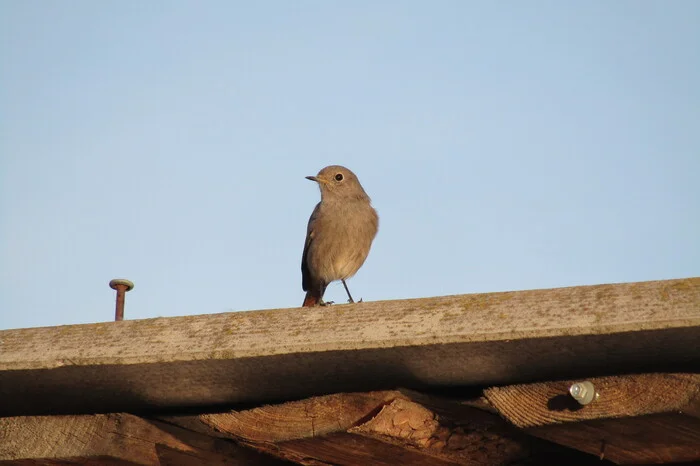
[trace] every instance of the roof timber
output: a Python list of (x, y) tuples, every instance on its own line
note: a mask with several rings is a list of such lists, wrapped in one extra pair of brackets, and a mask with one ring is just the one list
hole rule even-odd
[(43, 416), (21, 416), (0, 418), (0, 464), (44, 465), (49, 464), (114, 464), (200, 466), (216, 464), (270, 466), (280, 464), (322, 465), (339, 464), (350, 466), (381, 465), (430, 466), (509, 464), (542, 464), (605, 465), (598, 458), (528, 436), (497, 415), (458, 402), (403, 390), (362, 393), (346, 393), (329, 395), (248, 410), (200, 415), (143, 418), (124, 413), (87, 415)]
[(669, 371), (694, 371), (700, 367), (700, 348), (700, 278), (375, 302), (317, 308), (271, 310), (0, 331), (0, 398), (0, 416), (70, 413), (130, 412), (168, 410), (177, 408), (285, 401), (329, 393), (378, 390), (395, 388), (432, 389), (471, 385), (483, 386), (623, 373)]
[(572, 380), (487, 388), (482, 398), (446, 398), (404, 390), (335, 394), (238, 411), (143, 418), (124, 413), (87, 415), (45, 416), (0, 417), (0, 464), (88, 464), (195, 465), (226, 464), (264, 465), (281, 464), (363, 466), (367, 464), (386, 465), (417, 465), (566, 464), (574, 465), (651, 464), (700, 461), (700, 374), (665, 373), (590, 378), (600, 397), (582, 407), (567, 392)]
[[(484, 392), (485, 396), (500, 414), (514, 425), (524, 429), (526, 433), (608, 459), (618, 464), (644, 464), (700, 461), (700, 373), (657, 373), (589, 378), (598, 395), (595, 402), (582, 406), (568, 395), (568, 388), (574, 381), (541, 382), (488, 388)], [(697, 346), (688, 350), (699, 351)]]

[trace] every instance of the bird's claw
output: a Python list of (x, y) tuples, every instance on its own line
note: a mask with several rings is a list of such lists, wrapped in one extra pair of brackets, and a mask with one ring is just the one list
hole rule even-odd
[(334, 301), (322, 301), (318, 304), (321, 306), (329, 306), (334, 304)]

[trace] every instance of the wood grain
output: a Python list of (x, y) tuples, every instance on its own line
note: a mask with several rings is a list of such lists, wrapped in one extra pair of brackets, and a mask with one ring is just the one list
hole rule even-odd
[[(476, 385), (495, 385), (625, 372), (680, 371), (700, 365), (700, 352), (687, 349), (700, 346), (700, 278), (674, 280), (363, 303), (322, 308), (261, 311), (0, 331), (0, 399), (0, 416), (75, 413), (129, 412), (248, 403), (270, 403), (340, 392), (384, 390), (401, 386), (418, 389)], [(111, 318), (111, 310), (105, 309), (105, 319)]]
[(332, 464), (355, 465), (378, 464), (433, 465), (462, 464), (472, 465), (509, 464), (521, 460), (545, 459), (572, 464), (588, 464), (589, 456), (579, 455), (560, 447), (528, 437), (510, 426), (500, 417), (456, 401), (421, 394), (408, 390), (366, 393), (337, 394), (248, 410), (199, 416), (200, 420), (217, 431), (219, 435), (225, 435), (265, 453), (300, 464)]
[(523, 384), (489, 388), (483, 391), (489, 401), (501, 414), (518, 427), (531, 427), (566, 422), (619, 417), (625, 417), (672, 412), (679, 412), (694, 416), (700, 414), (700, 374), (679, 373), (675, 374), (656, 373), (633, 375), (589, 378), (599, 395), (597, 400), (583, 407), (569, 395), (568, 389), (576, 380)]
[(653, 415), (607, 419), (543, 426), (526, 429), (528, 433), (553, 442), (608, 459), (617, 464), (639, 465), (644, 464), (700, 464), (700, 419), (677, 413), (666, 413)]
[(590, 379), (599, 395), (598, 399), (583, 407), (568, 394), (568, 389), (574, 380), (505, 386), (486, 389), (485, 396), (504, 417), (528, 433), (553, 442), (607, 458), (619, 464), (649, 464), (700, 461), (700, 374), (692, 373), (657, 373), (594, 378)]
[(148, 420), (125, 413), (103, 415), (51, 416), (32, 416), (0, 418), (0, 465), (40, 465), (57, 464), (100, 465), (104, 464), (121, 465), (188, 465), (195, 466), (218, 465), (281, 465), (279, 461), (223, 440), (202, 435), (154, 420)]

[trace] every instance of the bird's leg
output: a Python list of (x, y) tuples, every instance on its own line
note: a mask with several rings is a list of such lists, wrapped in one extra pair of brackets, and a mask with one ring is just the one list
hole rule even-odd
[(348, 303), (355, 303), (351, 295), (344, 279), (341, 279), (343, 285), (349, 298)]
[(329, 301), (327, 302), (323, 301), (323, 296), (325, 293), (325, 289), (326, 291), (327, 284), (322, 282), (320, 285), (319, 304), (321, 306), (329, 306), (335, 303), (333, 301)]

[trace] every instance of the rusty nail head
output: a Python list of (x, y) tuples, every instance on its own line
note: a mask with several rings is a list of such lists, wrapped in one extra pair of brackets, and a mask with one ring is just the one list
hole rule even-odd
[(109, 286), (113, 289), (117, 291), (116, 303), (115, 316), (115, 321), (119, 321), (123, 320), (124, 313), (124, 309), (125, 293), (133, 289), (135, 285), (131, 281), (124, 279), (114, 279), (109, 282)]

